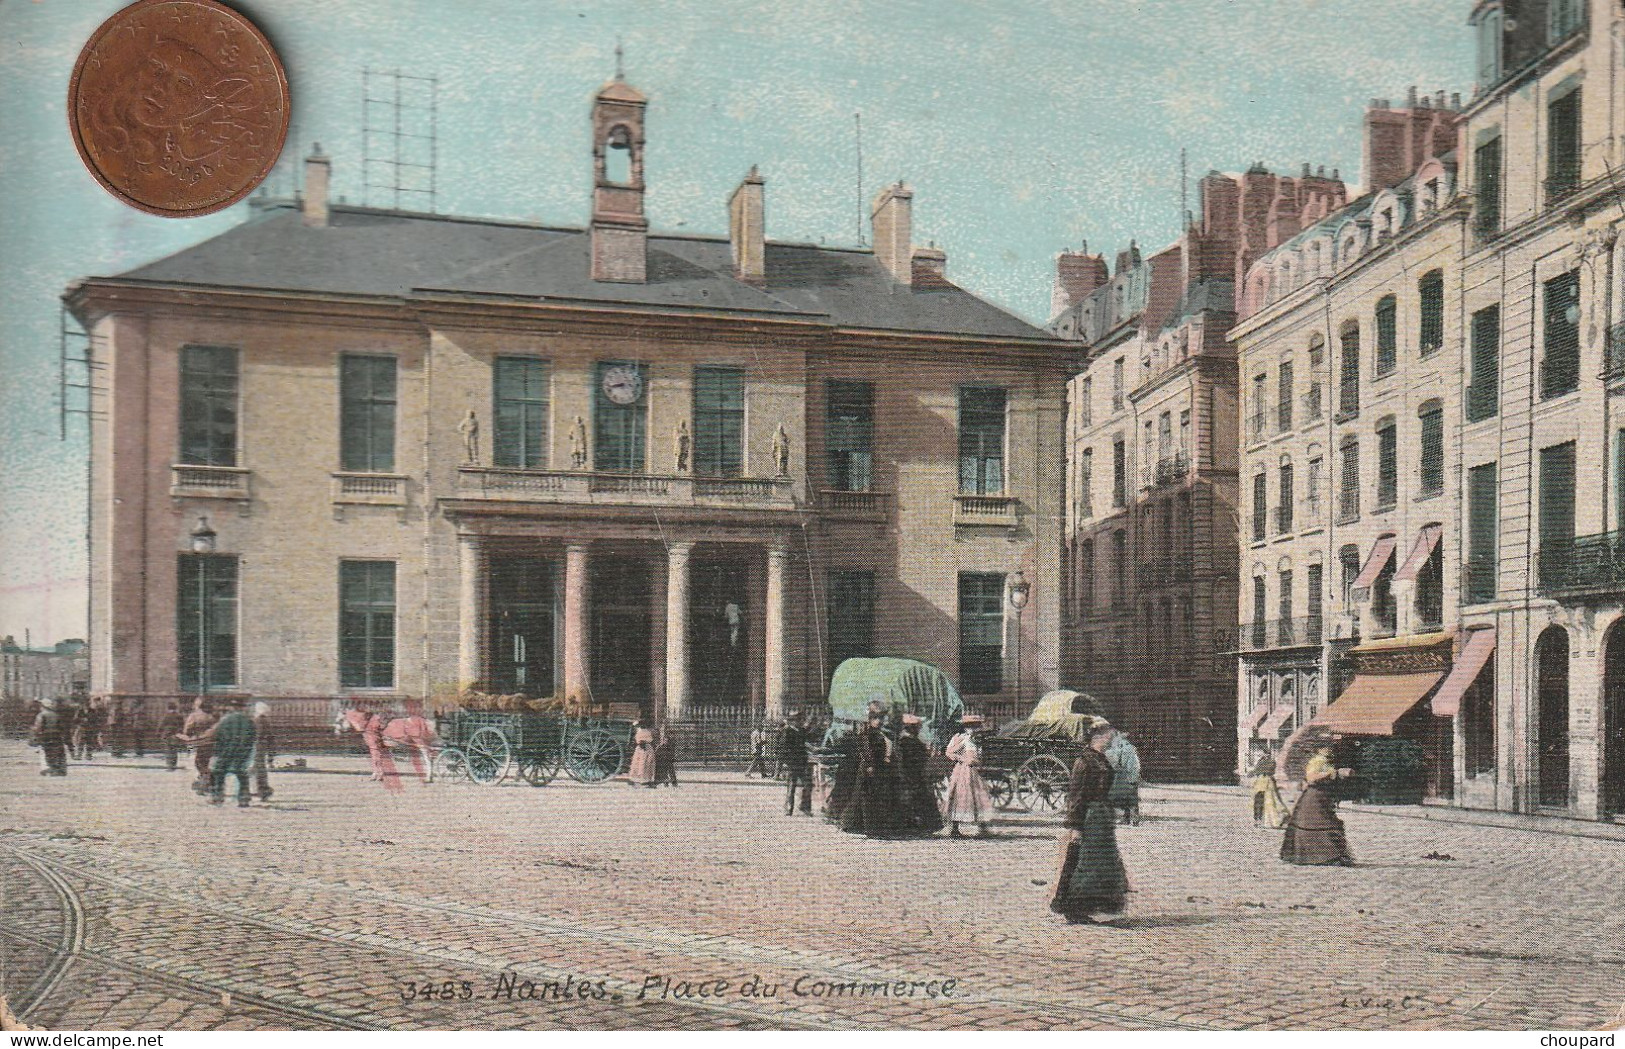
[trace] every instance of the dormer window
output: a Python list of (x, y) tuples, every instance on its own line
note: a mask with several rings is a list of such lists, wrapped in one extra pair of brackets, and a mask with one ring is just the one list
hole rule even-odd
[(1491, 87), (1501, 79), (1504, 29), (1504, 14), (1498, 6), (1489, 8), (1481, 14), (1477, 24), (1478, 68), (1478, 80), (1481, 88)]

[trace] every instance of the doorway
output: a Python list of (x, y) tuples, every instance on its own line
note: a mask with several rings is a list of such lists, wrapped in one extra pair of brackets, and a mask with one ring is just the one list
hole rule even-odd
[(645, 560), (623, 557), (594, 558), (589, 569), (591, 616), (591, 651), (589, 668), (593, 700), (602, 703), (637, 703), (642, 709), (651, 706), (652, 664), (652, 599), (650, 563)]
[(1601, 802), (1604, 813), (1616, 816), (1625, 814), (1625, 626), (1621, 622), (1611, 628), (1605, 648), (1602, 727), (1603, 737), (1603, 768)]
[(555, 692), (555, 577), (553, 563), (545, 558), (526, 556), (494, 556), (490, 559), (488, 582), (489, 608), (486, 688), (502, 694), (521, 693), (535, 697), (549, 697)]
[(737, 562), (697, 562), (691, 567), (689, 661), (693, 699), (700, 704), (746, 705), (749, 700), (750, 607), (748, 565)]
[(1569, 805), (1569, 639), (1563, 627), (1550, 626), (1540, 635), (1536, 647), (1537, 672), (1538, 734), (1536, 742), (1538, 766), (1538, 803), (1542, 806), (1565, 808)]

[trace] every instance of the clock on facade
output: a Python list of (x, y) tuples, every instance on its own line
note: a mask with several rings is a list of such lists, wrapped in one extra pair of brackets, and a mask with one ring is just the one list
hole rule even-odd
[(614, 404), (627, 405), (637, 402), (641, 396), (643, 387), (643, 379), (636, 366), (618, 365), (605, 370), (602, 379), (602, 389), (605, 397)]

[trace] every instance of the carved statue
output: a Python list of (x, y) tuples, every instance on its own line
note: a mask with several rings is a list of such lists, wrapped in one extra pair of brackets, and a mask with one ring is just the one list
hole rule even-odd
[(471, 408), (457, 428), (463, 439), (465, 456), (464, 461), (465, 465), (477, 465), (479, 461), (479, 439), (480, 427), (475, 410)]
[(777, 477), (789, 477), (790, 449), (790, 438), (782, 422), (777, 428), (773, 440), (772, 449)]
[(690, 469), (690, 459), (692, 442), (687, 420), (681, 420), (674, 440), (675, 462), (675, 472), (679, 474), (687, 473)]
[(572, 468), (579, 471), (585, 467), (587, 456), (587, 441), (585, 425), (582, 416), (576, 415), (568, 435)]

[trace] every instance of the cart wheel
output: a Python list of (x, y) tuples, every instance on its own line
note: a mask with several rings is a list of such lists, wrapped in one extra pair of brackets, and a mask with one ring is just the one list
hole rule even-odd
[(435, 756), (432, 763), (433, 774), (436, 779), (452, 783), (469, 782), (469, 771), (467, 758), (463, 751), (454, 747), (442, 747)]
[(592, 783), (601, 782), (620, 771), (625, 754), (623, 744), (607, 730), (595, 728), (580, 732), (571, 737), (565, 749), (564, 768), (569, 775), (578, 781)]
[(522, 758), (518, 765), (517, 774), (520, 779), (534, 787), (542, 787), (551, 782), (559, 774), (560, 766), (556, 755), (549, 755), (542, 758)]
[(1010, 808), (1015, 800), (1015, 784), (1010, 776), (1001, 774), (995, 777), (983, 777), (996, 808)]
[(511, 750), (506, 736), (498, 729), (488, 727), (477, 730), (467, 741), (466, 749), (469, 778), (479, 785), (493, 785), (500, 782), (508, 774), (511, 757)]
[(1036, 813), (1048, 813), (1056, 811), (1065, 804), (1070, 775), (1067, 767), (1059, 758), (1045, 754), (1030, 758), (1019, 767), (1016, 774), (1015, 797), (1026, 811)]

